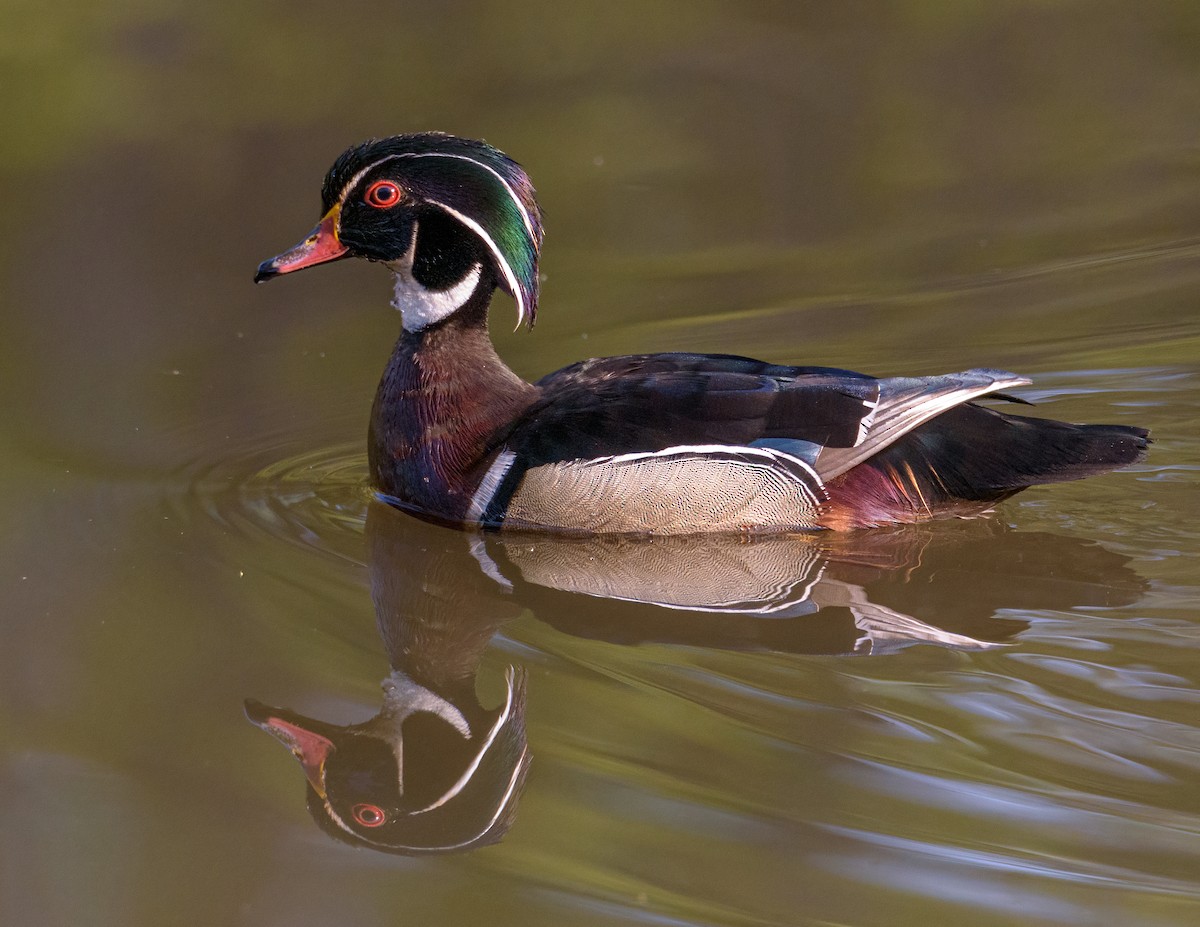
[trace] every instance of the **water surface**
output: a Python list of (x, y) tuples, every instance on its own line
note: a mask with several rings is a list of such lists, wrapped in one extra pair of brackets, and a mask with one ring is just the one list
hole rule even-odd
[[(4, 634), (0, 657), (0, 921), (7, 924), (765, 924), (1192, 925), (1200, 916), (1200, 497), (1196, 492), (1200, 415), (1200, 147), (1200, 20), (1190, 4), (831, 5), (463, 3), (427, 6), (241, 4), (235, 11), (154, 0), (119, 12), (72, 4), (0, 13), (9, 130), (0, 144), (0, 180), (10, 220), (0, 232)], [(363, 448), (370, 396), (398, 328), (382, 270), (348, 262), (255, 289), (253, 268), (312, 226), (322, 172), (345, 145), (369, 136), (431, 127), (488, 138), (530, 169), (547, 211), (544, 297), (536, 331), (512, 334), (513, 305), (497, 298), (494, 337), (513, 368), (531, 378), (584, 356), (672, 349), (719, 351), (898, 375), (1001, 366), (1030, 376), (1041, 415), (1149, 426), (1157, 440), (1145, 465), (1091, 481), (1028, 491), (989, 519), (774, 550), (661, 545), (651, 550), (484, 543), (371, 506)], [(400, 653), (395, 630), (445, 618), (456, 632), (427, 640), (423, 667), (489, 712), (505, 702), (509, 667), (525, 693), (519, 739), (533, 759), (498, 842), (468, 852), (412, 857), (347, 846), (313, 824), (300, 765), (242, 715), (247, 697), (340, 726), (372, 718)]]

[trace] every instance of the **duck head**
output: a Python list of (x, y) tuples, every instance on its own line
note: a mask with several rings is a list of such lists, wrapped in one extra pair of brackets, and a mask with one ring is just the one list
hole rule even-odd
[(387, 264), (396, 276), (395, 307), (402, 312), (405, 327), (415, 331), (444, 319), (473, 300), (485, 307), (496, 285), (515, 299), (519, 323), (534, 324), (538, 294), (538, 259), (543, 236), (541, 216), (532, 185), (521, 167), (501, 152), (483, 142), (437, 133), (421, 133), (371, 140), (346, 150), (329, 170), (322, 185), (322, 219), (302, 242), (260, 265), (254, 280), (259, 283), (286, 273), (348, 257), (360, 257)]

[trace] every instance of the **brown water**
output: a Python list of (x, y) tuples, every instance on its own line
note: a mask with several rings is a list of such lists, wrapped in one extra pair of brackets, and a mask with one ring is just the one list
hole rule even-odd
[[(0, 477), (4, 596), (0, 672), (0, 920), (5, 924), (487, 924), (1190, 925), (1200, 922), (1200, 330), (1200, 7), (1189, 3), (497, 4), (187, 4), (150, 0), (120, 10), (76, 2), (0, 10), (0, 74), (5, 91), (0, 183), (8, 219), (0, 230)], [(310, 228), (321, 175), (342, 146), (370, 135), (428, 128), (486, 137), (527, 165), (548, 211), (544, 299), (536, 332), (511, 335), (512, 304), (497, 300), (495, 338), (513, 367), (531, 377), (587, 355), (672, 349), (725, 351), (897, 375), (1004, 366), (1036, 379), (1022, 394), (1054, 418), (1148, 425), (1157, 440), (1145, 465), (1089, 482), (1029, 491), (990, 519), (790, 548), (485, 544), (369, 505), (363, 442), (371, 393), (398, 327), (379, 268), (345, 263), (255, 289), (253, 268)], [(305, 812), (301, 767), (242, 715), (246, 697), (342, 725), (378, 712), (390, 662), (469, 698), (477, 662), (481, 717), (506, 699), (505, 670), (515, 665), (513, 749), (533, 759), (504, 839), (480, 850), (414, 858), (352, 848), (322, 833)], [(405, 749), (431, 770), (449, 755), (405, 725)], [(434, 627), (415, 650), (396, 637)]]

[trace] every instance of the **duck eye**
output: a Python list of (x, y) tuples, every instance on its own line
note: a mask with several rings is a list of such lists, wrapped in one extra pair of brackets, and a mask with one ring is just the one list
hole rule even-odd
[(385, 823), (387, 819), (386, 813), (378, 806), (367, 803), (360, 803), (353, 806), (352, 813), (355, 821), (363, 827), (372, 828), (377, 827)]
[(376, 208), (388, 208), (398, 203), (402, 196), (399, 186), (394, 182), (386, 180), (379, 180), (372, 184), (367, 190), (364, 197), (366, 203)]

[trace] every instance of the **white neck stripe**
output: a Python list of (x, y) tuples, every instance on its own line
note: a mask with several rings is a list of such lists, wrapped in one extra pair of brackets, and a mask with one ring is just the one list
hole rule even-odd
[(471, 297), (479, 284), (482, 268), (479, 263), (475, 263), (460, 281), (448, 289), (440, 291), (432, 290), (423, 285), (413, 277), (412, 270), (419, 230), (418, 224), (414, 222), (410, 247), (403, 257), (389, 265), (394, 275), (394, 291), (392, 306), (401, 312), (403, 329), (415, 332), (444, 319), (463, 306)]

